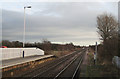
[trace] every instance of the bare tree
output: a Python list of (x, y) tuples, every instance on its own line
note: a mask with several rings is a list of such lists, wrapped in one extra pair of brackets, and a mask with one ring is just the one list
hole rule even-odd
[(104, 42), (108, 39), (110, 39), (116, 36), (117, 36), (118, 24), (116, 19), (111, 15), (104, 14), (97, 17), (97, 24), (98, 32), (101, 37), (101, 40), (105, 41)]
[(118, 23), (114, 16), (110, 15), (112, 14), (107, 15), (109, 14), (104, 14), (97, 17), (97, 23), (98, 33), (100, 36), (100, 40), (104, 41), (103, 42), (103, 46), (99, 53), (99, 55), (103, 58), (105, 58), (105, 60), (111, 61), (111, 58), (115, 55), (117, 55), (118, 51), (117, 52), (118, 48)]
[(46, 39), (43, 39), (42, 42), (42, 46), (43, 50), (48, 51), (52, 50), (51, 49), (51, 42)]

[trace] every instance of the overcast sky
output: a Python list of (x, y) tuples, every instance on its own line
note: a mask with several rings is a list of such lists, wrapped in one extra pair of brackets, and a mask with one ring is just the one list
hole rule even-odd
[[(24, 21), (23, 19), (24, 15), (24, 11), (23, 7), (27, 5), (31, 5), (33, 7), (30, 9), (26, 9), (26, 42), (41, 42), (42, 39), (47, 39), (52, 42), (55, 43), (67, 43), (72, 42), (76, 45), (88, 45), (95, 44), (96, 41), (99, 42), (99, 37), (96, 31), (97, 31), (96, 25), (96, 18), (97, 16), (102, 14), (107, 13), (111, 14), (117, 18), (118, 12), (118, 3), (116, 2), (3, 2), (1, 7), (0, 7), (2, 10), (2, 39), (4, 40), (8, 40), (12, 41), (14, 40), (23, 41), (23, 33)], [(1, 24), (1, 20), (0, 22)]]

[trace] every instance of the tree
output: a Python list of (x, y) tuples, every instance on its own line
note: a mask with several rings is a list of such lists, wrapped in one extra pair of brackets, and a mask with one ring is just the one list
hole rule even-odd
[(120, 20), (119, 22), (118, 33), (118, 53), (119, 51), (118, 55), (120, 58)]
[(52, 50), (51, 49), (51, 42), (46, 39), (43, 39), (42, 42), (42, 46), (43, 50), (48, 51)]
[(118, 23), (114, 16), (110, 15), (112, 14), (107, 15), (109, 14), (104, 14), (97, 17), (97, 25), (98, 31), (97, 31), (100, 36), (100, 41), (101, 39), (103, 43), (102, 48), (101, 46), (99, 52), (98, 50), (98, 54), (101, 58), (105, 58), (103, 60), (111, 62), (113, 56), (118, 55)]
[(23, 45), (23, 43), (18, 41), (13, 41), (11, 42), (13, 45), (13, 47), (22, 47)]
[(97, 17), (97, 24), (98, 32), (101, 37), (101, 40), (105, 41), (104, 42), (108, 39), (110, 39), (116, 36), (117, 36), (118, 24), (116, 19), (111, 15), (104, 14)]
[(13, 47), (13, 44), (8, 40), (2, 40), (2, 46)]

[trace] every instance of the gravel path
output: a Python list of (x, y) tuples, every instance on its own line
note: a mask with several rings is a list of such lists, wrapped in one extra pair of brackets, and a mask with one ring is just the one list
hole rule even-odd
[(86, 53), (81, 66), (80, 69), (80, 77), (85, 77), (86, 75), (87, 67), (88, 63), (88, 59), (87, 50)]

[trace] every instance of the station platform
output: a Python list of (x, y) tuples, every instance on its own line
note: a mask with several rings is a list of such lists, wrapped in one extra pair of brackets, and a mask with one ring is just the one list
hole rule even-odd
[(53, 57), (53, 55), (33, 55), (35, 56), (31, 56), (22, 58), (23, 57), (11, 59), (5, 60), (0, 61), (1, 63), (2, 61), (2, 67), (0, 69), (1, 69), (13, 66), (26, 63), (29, 62), (43, 59), (51, 57)]

